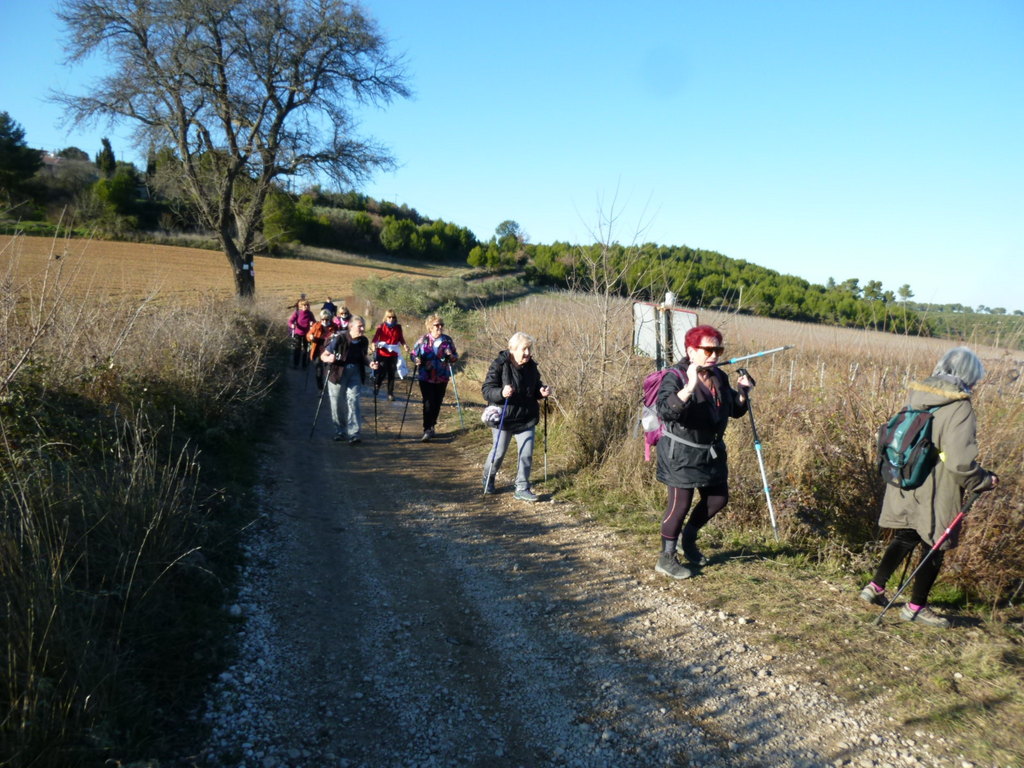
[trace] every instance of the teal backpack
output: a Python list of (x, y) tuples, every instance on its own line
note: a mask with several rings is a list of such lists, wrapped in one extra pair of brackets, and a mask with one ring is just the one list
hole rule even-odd
[(878, 429), (877, 438), (878, 466), (882, 479), (888, 484), (903, 490), (912, 490), (921, 486), (936, 464), (939, 453), (931, 439), (933, 416), (938, 407), (921, 410), (908, 407), (896, 413)]

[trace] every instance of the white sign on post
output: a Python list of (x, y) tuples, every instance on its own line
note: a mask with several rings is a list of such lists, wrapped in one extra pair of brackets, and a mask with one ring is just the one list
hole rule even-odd
[(634, 330), (633, 345), (637, 352), (655, 359), (658, 357), (658, 313), (656, 304), (644, 302), (636, 302), (633, 306)]
[(670, 324), (672, 340), (672, 356), (668, 363), (676, 362), (685, 356), (685, 347), (684, 340), (686, 332), (698, 325), (698, 316), (696, 312), (678, 308), (667, 308), (666, 313), (670, 319)]
[(664, 304), (659, 305), (649, 302), (635, 302), (633, 306), (634, 330), (634, 347), (638, 354), (642, 354), (653, 358), (660, 369), (683, 357), (685, 353), (684, 337), (687, 331), (698, 325), (698, 315), (694, 311), (670, 306), (675, 297), (669, 293)]

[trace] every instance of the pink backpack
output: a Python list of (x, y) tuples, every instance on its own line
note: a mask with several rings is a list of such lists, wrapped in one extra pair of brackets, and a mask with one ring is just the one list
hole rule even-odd
[(643, 382), (642, 406), (639, 423), (644, 432), (645, 454), (645, 461), (651, 461), (651, 447), (656, 445), (664, 433), (664, 424), (657, 415), (656, 406), (657, 394), (664, 376), (671, 371), (682, 379), (680, 372), (676, 369), (671, 367), (655, 371), (647, 375)]

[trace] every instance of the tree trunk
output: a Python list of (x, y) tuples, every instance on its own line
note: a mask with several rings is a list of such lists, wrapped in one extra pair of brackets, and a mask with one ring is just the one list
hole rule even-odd
[(222, 232), (221, 237), (222, 247), (226, 257), (232, 269), (235, 283), (236, 297), (241, 300), (253, 300), (255, 292), (255, 281), (252, 257), (243, 255), (231, 237)]
[(235, 268), (234, 273), (236, 296), (239, 299), (250, 300), (254, 299), (255, 287), (254, 273), (252, 267), (252, 261), (240, 268)]

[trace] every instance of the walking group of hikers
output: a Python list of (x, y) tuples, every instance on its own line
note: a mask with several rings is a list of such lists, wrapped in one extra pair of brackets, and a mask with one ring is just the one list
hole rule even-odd
[[(316, 368), (317, 390), (326, 385), (335, 432), (334, 439), (354, 445), (361, 442), (360, 388), (367, 382), (367, 368), (373, 373), (374, 397), (386, 384), (388, 401), (394, 401), (395, 377), (405, 377), (403, 351), (410, 357), (422, 399), (423, 443), (433, 439), (440, 411), (459, 356), (454, 340), (444, 332), (444, 320), (434, 313), (425, 320), (425, 332), (410, 349), (394, 309), (387, 309), (371, 340), (365, 336), (365, 321), (342, 305), (339, 311), (328, 296), (317, 322), (304, 295), (297, 303), (287, 322), (292, 336), (292, 366), (305, 368), (312, 362)], [(532, 491), (530, 481), (536, 427), (539, 422), (539, 403), (553, 393), (541, 380), (539, 370), (532, 357), (533, 337), (516, 332), (491, 364), (482, 387), (482, 395), (492, 407), (484, 412), (484, 420), (492, 427), (492, 445), (485, 464), (483, 485), (485, 494), (496, 494), (495, 479), (514, 436), (517, 447), (517, 469), (513, 497), (533, 503), (539, 499)]]
[[(887, 481), (879, 525), (893, 530), (892, 538), (871, 580), (859, 593), (860, 599), (887, 609), (912, 581), (910, 600), (899, 611), (901, 620), (945, 628), (949, 622), (926, 605), (946, 552), (958, 544), (958, 523), (979, 494), (997, 487), (998, 477), (977, 464), (976, 418), (969, 398), (985, 373), (978, 356), (966, 347), (954, 347), (940, 358), (930, 377), (911, 385), (907, 408), (880, 430), (879, 450), (906, 447), (907, 462), (882, 459), (880, 468)], [(729, 503), (728, 462), (724, 434), (729, 420), (748, 414), (755, 381), (743, 368), (738, 370), (735, 389), (723, 367), (723, 334), (710, 324), (692, 328), (684, 335), (685, 356), (674, 365), (649, 378), (657, 388), (652, 390), (644, 429), (648, 429), (648, 445), (657, 444), (656, 478), (668, 488), (666, 509), (661, 521), (661, 550), (654, 571), (672, 579), (685, 579), (709, 562), (696, 543), (701, 529)], [(424, 334), (410, 350), (393, 309), (386, 312), (371, 341), (365, 338), (363, 318), (350, 315), (344, 306), (336, 313), (329, 299), (320, 311), (323, 330), (317, 333), (308, 302), (300, 301), (288, 322), (294, 336), (301, 336), (310, 347), (296, 341), (294, 350), (307, 350), (308, 359), (325, 366), (336, 439), (359, 443), (359, 388), (366, 380), (366, 368), (373, 370), (375, 391), (385, 383), (392, 401), (396, 366), (404, 349), (414, 363), (423, 403), (423, 442), (434, 437), (437, 418), (458, 355), (453, 339), (443, 332), (444, 322), (438, 315), (428, 317)], [(491, 363), (481, 389), (487, 405), (482, 418), (492, 428), (491, 446), (483, 468), (483, 494), (496, 494), (495, 478), (514, 436), (518, 454), (514, 498), (532, 503), (538, 499), (529, 485), (540, 404), (553, 390), (543, 383), (532, 355), (534, 339), (524, 333), (516, 333)], [(923, 554), (916, 569), (890, 600), (884, 588), (900, 564), (920, 546)], [(294, 352), (293, 365), (300, 365), (299, 352)], [(657, 429), (651, 429), (647, 419), (656, 419)], [(906, 476), (913, 463), (914, 478)]]

